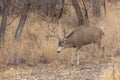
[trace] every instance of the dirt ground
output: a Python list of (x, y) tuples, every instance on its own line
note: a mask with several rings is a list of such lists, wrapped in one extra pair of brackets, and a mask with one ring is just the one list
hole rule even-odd
[(53, 63), (48, 64), (44, 64), (40, 65), (42, 64), (35, 66), (30, 66), (32, 67), (28, 66), (22, 65), (18, 67), (12, 66), (8, 68), (6, 66), (6, 69), (1, 69), (0, 72), (0, 80), (120, 80), (120, 64), (119, 59), (120, 61), (119, 57), (115, 57), (118, 58), (113, 60), (115, 62), (109, 63), (111, 62), (99, 64), (84, 64), (84, 65), (82, 64), (78, 66), (71, 66), (63, 64), (59, 65), (61, 64), (51, 64)]

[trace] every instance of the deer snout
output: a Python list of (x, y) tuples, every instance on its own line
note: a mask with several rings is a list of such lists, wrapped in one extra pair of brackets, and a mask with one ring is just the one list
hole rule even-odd
[(57, 53), (60, 53), (60, 51), (57, 51)]
[(60, 53), (63, 48), (64, 47), (59, 46), (61, 47), (58, 47), (57, 52), (58, 53)]

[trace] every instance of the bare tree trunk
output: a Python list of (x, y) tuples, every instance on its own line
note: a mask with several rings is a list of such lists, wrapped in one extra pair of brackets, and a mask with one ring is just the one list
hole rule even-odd
[(65, 0), (62, 0), (62, 7), (58, 16), (58, 20), (59, 19), (62, 17), (62, 13), (63, 13)]
[(88, 19), (88, 15), (87, 8), (86, 8), (84, 0), (82, 0), (85, 12), (85, 16), (87, 20)]
[(95, 18), (100, 18), (101, 16), (100, 4), (100, 0), (92, 0), (93, 10), (93, 16), (97, 17)]
[(18, 27), (15, 34), (14, 39), (15, 41), (19, 41), (20, 38), (25, 24), (27, 18), (27, 14), (29, 6), (28, 4), (24, 4), (24, 8), (23, 8), (20, 20)]
[(3, 13), (4, 9), (4, 5), (3, 0), (0, 0), (0, 15)]
[(103, 3), (105, 15), (106, 17), (106, 0), (103, 0)]
[(4, 37), (5, 33), (6, 25), (7, 18), (9, 5), (10, 4), (10, 0), (3, 0), (4, 10), (3, 8), (2, 17), (0, 29), (0, 39), (1, 45), (2, 45), (4, 41)]
[(82, 1), (84, 8), (85, 13), (84, 16), (84, 25), (88, 27), (89, 26), (88, 13), (84, 0), (82, 0)]
[(71, 0), (72, 2), (73, 7), (75, 8), (78, 19), (79, 25), (83, 25), (84, 23), (83, 15), (82, 14), (81, 7), (79, 5), (77, 0)]

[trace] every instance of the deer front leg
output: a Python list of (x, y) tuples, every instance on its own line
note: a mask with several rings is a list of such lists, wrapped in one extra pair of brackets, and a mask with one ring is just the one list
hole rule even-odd
[(80, 63), (79, 59), (80, 61), (80, 56), (78, 51), (76, 57), (77, 58), (76, 62), (77, 60), (76, 65), (78, 66)]
[(76, 63), (77, 67), (80, 63), (79, 59), (80, 61), (80, 53), (77, 51), (80, 50), (81, 46), (79, 46), (76, 50), (76, 55), (77, 61), (76, 59), (77, 62)]
[(76, 56), (78, 56), (77, 53), (77, 52), (73, 53), (72, 54), (71, 64), (72, 66), (79, 65), (78, 59), (80, 59)]
[(72, 52), (72, 54), (71, 65), (74, 66), (76, 61), (75, 62), (76, 55), (75, 57), (76, 53), (74, 52)]
[(71, 66), (72, 65), (73, 67), (75, 65), (79, 65), (79, 55), (78, 50), (82, 47), (78, 47), (75, 52), (76, 53), (72, 52)]

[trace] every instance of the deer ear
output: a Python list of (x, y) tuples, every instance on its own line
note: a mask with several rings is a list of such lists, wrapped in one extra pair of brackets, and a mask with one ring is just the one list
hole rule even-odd
[(67, 39), (65, 37), (64, 39), (65, 43)]
[(63, 39), (66, 40), (66, 38)]

